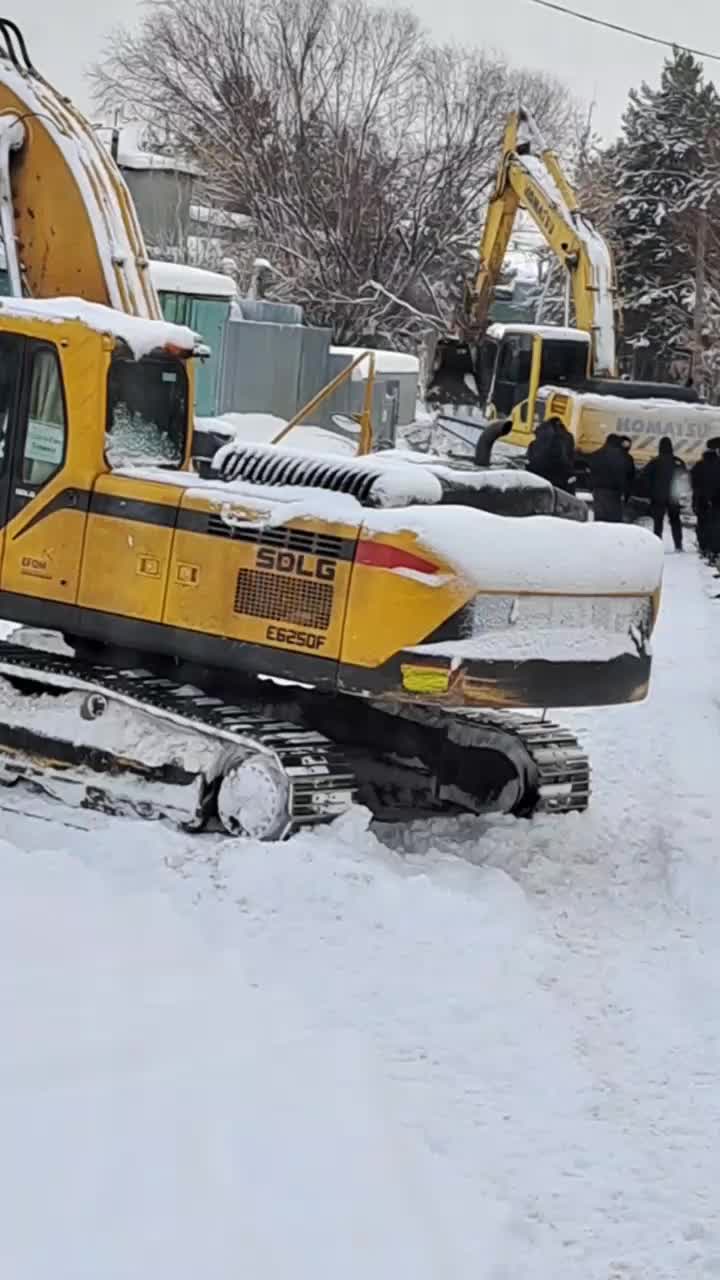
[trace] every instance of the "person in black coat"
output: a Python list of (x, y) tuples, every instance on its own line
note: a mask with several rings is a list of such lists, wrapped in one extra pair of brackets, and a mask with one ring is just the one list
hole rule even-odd
[(624, 453), (626, 472), (626, 487), (624, 497), (626, 504), (633, 495), (635, 485), (636, 469), (634, 461), (631, 455), (632, 441), (630, 437), (622, 434), (619, 438)]
[(541, 423), (538, 427), (533, 441), (528, 448), (527, 455), (528, 470), (552, 483), (555, 487), (570, 492), (575, 470), (575, 450), (574, 439), (559, 417), (552, 416)]
[(610, 433), (602, 447), (588, 456), (590, 479), (593, 496), (594, 520), (604, 522), (622, 522), (624, 502), (628, 494), (629, 473), (627, 456), (620, 437), (614, 433)]
[(698, 551), (704, 557), (708, 551), (709, 520), (711, 504), (710, 494), (713, 459), (717, 455), (708, 445), (702, 456), (691, 468), (690, 477), (692, 496), (692, 506), (696, 519), (696, 536)]
[(707, 441), (705, 452), (699, 462), (692, 468), (691, 477), (693, 500), (693, 507), (696, 517), (696, 536), (700, 553), (709, 559), (716, 559), (720, 554), (720, 438), (714, 438)]
[(680, 512), (680, 491), (679, 484), (684, 465), (674, 453), (671, 439), (665, 435), (660, 441), (657, 457), (649, 462), (643, 473), (644, 482), (650, 501), (655, 535), (662, 539), (665, 518), (668, 517), (676, 551), (682, 551), (683, 545)]

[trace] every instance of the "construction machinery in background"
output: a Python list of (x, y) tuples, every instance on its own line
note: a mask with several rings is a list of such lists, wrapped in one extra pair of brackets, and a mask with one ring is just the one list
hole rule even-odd
[[(560, 418), (574, 438), (581, 457), (600, 447), (610, 432), (630, 436), (635, 461), (644, 462), (656, 453), (660, 437), (670, 435), (677, 454), (689, 464), (701, 455), (706, 441), (720, 433), (720, 409), (702, 404), (695, 389), (671, 384), (629, 381), (617, 377), (614, 264), (608, 244), (581, 210), (557, 156), (548, 148), (530, 112), (522, 108), (510, 116), (505, 129), (500, 163), (481, 238), (479, 272), (472, 288), (468, 288), (455, 335), (437, 340), (433, 370), (427, 386), (427, 401), (451, 419), (512, 418), (512, 430), (503, 443), (525, 452), (540, 422), (551, 416)], [(577, 327), (534, 324), (490, 324), (490, 309), (519, 210), (526, 210), (564, 270)]]
[[(584, 508), (536, 478), (464, 472), (387, 453), (341, 458), (273, 445), (230, 444), (215, 457), (213, 477), (200, 477), (191, 466), (194, 361), (204, 354), (192, 330), (161, 320), (140, 229), (121, 175), (82, 116), (35, 71), (15, 24), (0, 20), (0, 176), (3, 232), (14, 296), (0, 301), (0, 615), (25, 629), (0, 647), (0, 779), (86, 806), (173, 818), (196, 830), (210, 821), (227, 831), (271, 840), (343, 813), (357, 797), (381, 819), (499, 808), (517, 814), (582, 810), (589, 800), (589, 763), (573, 735), (531, 709), (630, 702), (645, 696), (650, 673), (649, 641), (658, 607), (662, 559), (657, 541), (640, 530), (583, 525)], [(498, 516), (506, 512), (561, 511), (576, 521)]]

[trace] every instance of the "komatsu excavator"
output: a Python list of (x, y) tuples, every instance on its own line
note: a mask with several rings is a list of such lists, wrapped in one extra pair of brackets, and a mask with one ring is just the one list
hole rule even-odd
[[(490, 200), (479, 249), (480, 267), (473, 287), (467, 289), (457, 334), (437, 341), (434, 372), (427, 389), (428, 402), (453, 412), (481, 410), (488, 418), (512, 418), (512, 430), (503, 443), (525, 451), (541, 421), (550, 416), (559, 417), (575, 439), (578, 452), (585, 456), (601, 446), (611, 431), (631, 437), (633, 458), (642, 463), (656, 454), (660, 437), (670, 435), (677, 454), (690, 464), (702, 454), (706, 441), (720, 434), (720, 409), (700, 404), (695, 390), (672, 384), (633, 382), (617, 379), (614, 264), (609, 245), (579, 208), (577, 197), (556, 156), (547, 145), (530, 112), (522, 108), (510, 115), (505, 130), (494, 192)], [(489, 323), (490, 310), (519, 210), (525, 210), (565, 271), (577, 328), (545, 325)]]
[[(195, 475), (190, 462), (194, 360), (203, 353), (194, 333), (161, 320), (139, 226), (122, 177), (81, 115), (35, 71), (16, 26), (0, 19), (0, 182), (2, 230), (15, 296), (0, 301), (0, 616), (20, 625), (25, 644), (10, 635), (0, 647), (0, 781), (75, 803), (271, 839), (342, 814), (357, 797), (382, 819), (494, 808), (521, 815), (584, 809), (589, 795), (589, 762), (573, 736), (536, 711), (553, 706), (597, 706), (643, 699), (650, 675), (649, 640), (658, 606), (662, 558), (658, 541), (643, 531), (571, 522), (552, 517), (505, 518), (460, 503), (444, 469), (366, 458), (319, 457), (277, 446), (228, 446), (217, 458), (212, 479)], [(63, 639), (40, 649), (43, 628)]]

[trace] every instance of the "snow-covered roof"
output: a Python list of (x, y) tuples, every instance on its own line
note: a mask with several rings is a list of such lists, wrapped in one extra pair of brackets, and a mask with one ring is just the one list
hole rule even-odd
[(117, 162), (121, 169), (162, 171), (200, 177), (201, 172), (195, 165), (177, 156), (171, 156), (153, 153), (120, 145)]
[[(419, 374), (419, 361), (417, 357), (407, 353), (383, 349), (374, 350), (376, 374), (398, 373)], [(367, 348), (358, 348), (335, 346), (330, 346), (330, 355), (345, 356), (350, 362), (365, 352)], [(353, 371), (353, 380), (363, 380), (367, 378), (369, 362), (365, 361)]]
[(201, 205), (191, 204), (189, 210), (191, 220), (219, 228), (226, 228), (243, 229), (252, 225), (252, 219), (249, 215)]
[(583, 331), (569, 327), (536, 325), (519, 323), (515, 324), (494, 323), (488, 327), (487, 332), (488, 336), (499, 341), (509, 334), (527, 334), (532, 336), (536, 334), (546, 340), (573, 340), (589, 344), (591, 335)]
[(234, 297), (238, 289), (231, 276), (184, 264), (152, 260), (150, 264), (150, 272), (153, 283), (158, 290), (166, 292), (183, 293), (199, 296), (230, 298)]
[(122, 313), (105, 306), (76, 298), (35, 299), (17, 298), (1, 298), (0, 303), (0, 316), (16, 316), (21, 319), (39, 319), (53, 322), (78, 321), (97, 332), (110, 335), (125, 342), (137, 360), (155, 350), (172, 347), (184, 352), (203, 350), (201, 338), (189, 328), (160, 320), (144, 319)]

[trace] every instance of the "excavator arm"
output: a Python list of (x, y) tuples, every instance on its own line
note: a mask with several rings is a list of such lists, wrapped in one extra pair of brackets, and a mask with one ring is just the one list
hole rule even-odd
[(521, 109), (510, 116), (504, 134), (502, 154), (494, 192), (490, 201), (480, 247), (480, 267), (466, 313), (463, 335), (466, 341), (477, 341), (485, 334), (495, 290), (509, 245), (516, 216), (520, 207), (529, 213), (549, 247), (569, 273), (577, 327), (591, 335), (594, 372), (600, 376), (614, 376), (616, 371), (613, 303), (614, 275), (611, 253), (606, 242), (579, 210), (576, 195), (564, 175), (558, 159), (547, 146), (530, 113)]
[(36, 71), (29, 57), (21, 32), (13, 22), (0, 18), (0, 215), (11, 293), (35, 297), (76, 296), (140, 318), (161, 319), (160, 303), (150, 277), (147, 253), (130, 194), (117, 167), (82, 114)]

